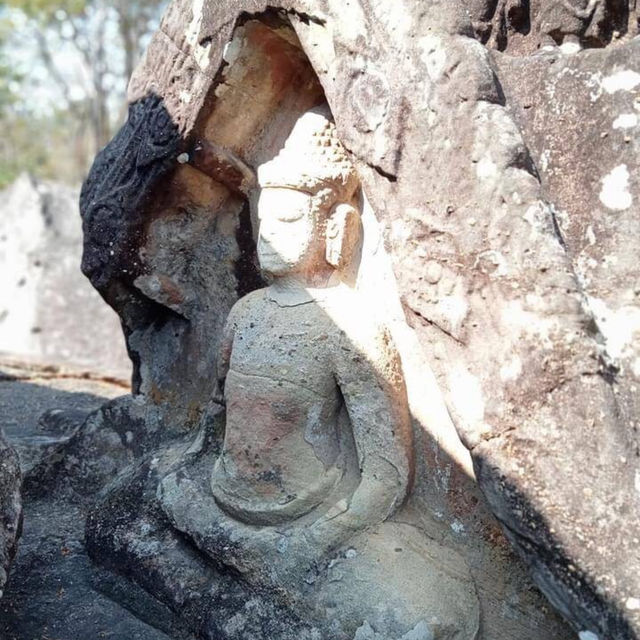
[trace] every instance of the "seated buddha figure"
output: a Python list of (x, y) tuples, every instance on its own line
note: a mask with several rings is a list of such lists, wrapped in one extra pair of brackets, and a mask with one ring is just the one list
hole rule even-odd
[(454, 638), (458, 640), (475, 638), (478, 616), (476, 595), (462, 560), (408, 526), (388, 520), (402, 504), (412, 484), (414, 461), (412, 428), (400, 358), (387, 327), (376, 319), (376, 301), (367, 300), (346, 282), (356, 266), (361, 233), (359, 180), (327, 112), (316, 108), (300, 116), (279, 155), (258, 168), (260, 191), (257, 209), (260, 224), (257, 249), (260, 266), (270, 285), (245, 296), (232, 307), (221, 340), (217, 372), (226, 410), (223, 445), (212, 466), (209, 456), (164, 478), (159, 489), (160, 502), (174, 526), (188, 535), (214, 562), (256, 588), (280, 599), (322, 628), (327, 638), (375, 640)]
[(341, 282), (340, 272), (350, 261), (359, 238), (360, 220), (356, 207), (359, 190), (358, 178), (335, 133), (334, 125), (319, 110), (306, 113), (297, 123), (280, 155), (258, 169), (261, 191), (257, 207), (260, 223), (258, 250), (259, 265), (271, 284), (242, 298), (231, 311), (222, 340), (219, 371), (227, 412), (223, 451), (214, 466), (211, 487), (220, 508), (244, 523), (278, 526), (313, 513), (305, 531), (310, 541), (327, 549), (346, 541), (352, 534), (387, 518), (405, 498), (412, 474), (412, 436), (400, 359), (387, 330), (375, 320), (355, 292)]

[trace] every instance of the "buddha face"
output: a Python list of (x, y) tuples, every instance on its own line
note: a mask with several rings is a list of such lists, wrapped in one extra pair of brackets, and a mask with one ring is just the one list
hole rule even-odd
[(288, 188), (266, 187), (261, 190), (258, 205), (258, 213), (260, 220), (259, 236), (257, 249), (260, 266), (265, 273), (276, 277), (292, 273), (310, 270), (322, 257), (324, 249), (324, 238), (318, 226), (318, 213), (315, 209), (312, 194)]

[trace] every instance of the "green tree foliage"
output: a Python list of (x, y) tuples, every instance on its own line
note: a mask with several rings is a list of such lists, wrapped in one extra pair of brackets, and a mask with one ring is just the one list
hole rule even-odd
[(80, 15), (86, 10), (88, 2), (85, 0), (66, 0), (53, 2), (50, 0), (10, 0), (1, 3), (13, 8), (19, 9), (29, 16), (45, 22), (53, 16), (60, 10), (64, 11), (68, 15)]
[[(84, 175), (93, 156), (110, 138), (123, 119), (126, 84), (168, 0), (0, 0), (0, 125), (7, 135), (0, 145), (0, 186), (7, 183), (22, 169), (46, 177), (78, 182)], [(21, 61), (22, 66), (14, 67), (11, 59)]]
[(12, 83), (13, 85), (21, 78), (15, 71), (7, 58), (5, 50), (6, 43), (10, 32), (11, 24), (6, 20), (0, 19), (0, 113), (4, 112), (7, 107), (12, 104), (15, 98), (11, 89)]

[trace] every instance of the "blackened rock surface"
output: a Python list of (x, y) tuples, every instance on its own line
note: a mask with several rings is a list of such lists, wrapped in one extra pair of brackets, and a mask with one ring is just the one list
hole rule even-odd
[(22, 479), (17, 455), (10, 445), (6, 442), (0, 427), (0, 598), (3, 593), (9, 571), (16, 553), (18, 541), (22, 530), (22, 514), (21, 483)]
[[(177, 130), (159, 97), (151, 95), (130, 106), (128, 119), (116, 136), (97, 156), (80, 194), (80, 209), (83, 221), (84, 243), (82, 271), (104, 298), (121, 316), (125, 335), (128, 336), (142, 324), (146, 327), (151, 323), (172, 321), (172, 313), (161, 308), (133, 287), (133, 280), (144, 271), (139, 250), (145, 233), (144, 216), (150, 190), (177, 157), (180, 138)], [(140, 379), (140, 358), (128, 342), (127, 348), (133, 364), (133, 381), (134, 391), (138, 390)]]
[(136, 251), (142, 238), (142, 225), (145, 203), (150, 189), (166, 170), (177, 154), (179, 141), (178, 132), (161, 99), (156, 96), (149, 96), (130, 107), (128, 119), (117, 135), (97, 156), (80, 194), (80, 205), (85, 239), (82, 270), (92, 283), (110, 302), (108, 284), (117, 276), (127, 275), (131, 281), (136, 275)]
[[(168, 640), (172, 638), (182, 640), (185, 636), (167, 634), (156, 627), (156, 621), (165, 622), (161, 617), (144, 622), (101, 591), (108, 588), (109, 592), (125, 588), (131, 591), (130, 585), (118, 585), (111, 575), (101, 580), (86, 554), (83, 541), (83, 526), (85, 512), (71, 502), (28, 501), (25, 506), (25, 530), (4, 599), (0, 603), (0, 635), (7, 640), (31, 640), (35, 638), (112, 638), (116, 640)], [(154, 611), (152, 599), (147, 596), (145, 604), (150, 612)]]
[[(133, 363), (133, 391), (145, 394), (153, 403), (164, 406), (177, 423), (196, 423), (209, 394), (210, 362), (215, 362), (214, 343), (204, 340), (202, 325), (220, 332), (223, 320), (217, 308), (229, 309), (236, 295), (235, 260), (241, 256), (235, 236), (242, 207), (240, 200), (231, 197), (225, 222), (211, 215), (209, 210), (227, 196), (223, 187), (218, 194), (210, 178), (200, 178), (200, 198), (196, 203), (183, 197), (186, 187), (174, 174), (186, 144), (161, 98), (149, 94), (131, 105), (128, 120), (117, 135), (99, 154), (83, 187), (80, 199), (84, 233), (83, 271), (105, 299), (120, 315), (129, 355)], [(194, 170), (183, 179), (188, 184), (197, 182)], [(199, 352), (200, 366), (192, 366), (193, 356)]]

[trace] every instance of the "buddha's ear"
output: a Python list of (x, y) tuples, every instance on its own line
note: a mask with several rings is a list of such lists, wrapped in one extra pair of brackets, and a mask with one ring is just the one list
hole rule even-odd
[(349, 264), (358, 243), (360, 232), (360, 216), (354, 207), (345, 203), (341, 203), (334, 206), (327, 221), (326, 230), (326, 250), (325, 257), (327, 262), (337, 269)]

